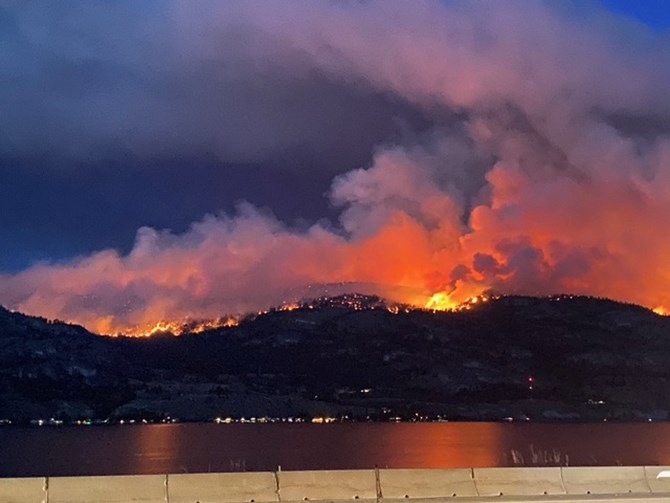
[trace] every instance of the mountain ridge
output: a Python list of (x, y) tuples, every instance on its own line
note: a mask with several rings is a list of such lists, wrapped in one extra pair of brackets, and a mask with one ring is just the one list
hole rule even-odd
[(547, 297), (495, 296), (470, 301), (463, 309), (450, 312), (433, 311), (387, 302), (376, 296), (348, 294), (279, 307), (241, 319), (238, 325), (178, 336), (164, 334), (142, 339), (98, 336), (81, 327), (0, 309), (0, 419), (23, 422), (39, 418), (148, 419), (212, 420), (217, 417), (304, 417), (325, 416), (363, 420), (411, 419), (416, 417), (477, 420), (524, 419), (540, 420), (667, 419), (670, 390), (670, 320), (640, 306), (589, 297), (565, 295)]

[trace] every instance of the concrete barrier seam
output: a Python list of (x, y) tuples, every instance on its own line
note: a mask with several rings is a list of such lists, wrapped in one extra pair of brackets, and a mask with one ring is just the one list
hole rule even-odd
[(44, 497), (43, 499), (44, 503), (48, 503), (49, 497), (49, 493), (48, 489), (49, 485), (49, 477), (44, 477), (44, 486), (43, 484)]
[(562, 466), (560, 466), (560, 471), (559, 469), (561, 485), (564, 493), (565, 494), (567, 495), (568, 493), (564, 478), (564, 467)]
[(644, 480), (646, 485), (649, 490), (649, 493), (654, 493), (648, 479), (647, 470), (646, 466), (641, 467), (643, 468)]
[(164, 498), (166, 502), (167, 503), (169, 503), (169, 474), (165, 474), (164, 487)]
[(375, 466), (375, 472), (376, 494), (376, 499), (377, 503), (380, 503), (380, 501), (383, 497), (382, 489), (381, 485), (380, 474), (378, 466)]
[(477, 482), (476, 477), (475, 479), (474, 467), (470, 467), (470, 474), (475, 490), (477, 496), (481, 496)]
[(281, 469), (277, 469), (279, 470), (276, 473), (275, 471), (277, 490), (277, 497), (278, 501), (282, 501), (281, 492), (281, 486), (282, 488), (280, 476), (281, 474)]
[(277, 501), (282, 501), (281, 498), (279, 480), (279, 474), (280, 468), (279, 466), (277, 471), (273, 472), (273, 476), (275, 484), (275, 492), (277, 497)]
[(646, 464), (643, 468), (645, 477), (646, 482), (647, 480), (647, 485), (649, 486), (652, 493), (653, 494), (655, 494), (655, 492), (652, 487), (651, 484), (650, 479), (649, 481), (650, 476), (648, 468), (649, 468)]

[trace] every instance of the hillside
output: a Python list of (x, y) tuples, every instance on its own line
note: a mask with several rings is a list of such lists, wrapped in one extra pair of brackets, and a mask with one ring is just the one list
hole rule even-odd
[(470, 305), (471, 309), (454, 312), (433, 312), (384, 303), (380, 298), (354, 294), (318, 300), (245, 318), (238, 326), (179, 336), (161, 335), (145, 339), (111, 338), (93, 335), (78, 327), (0, 310), (0, 418), (23, 421), (39, 418), (127, 418), (209, 420), (215, 417), (278, 417), (322, 415), (376, 420), (430, 418), (496, 420), (507, 418), (541, 420), (640, 420), (668, 418), (670, 399), (670, 319), (643, 308), (604, 299), (566, 296), (543, 298), (508, 296)]

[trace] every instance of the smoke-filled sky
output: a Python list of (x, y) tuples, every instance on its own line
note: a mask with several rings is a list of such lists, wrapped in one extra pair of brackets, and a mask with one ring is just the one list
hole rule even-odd
[(423, 305), (435, 294), (448, 305), (489, 289), (505, 293), (586, 293), (670, 310), (670, 6), (667, 1), (581, 0), (188, 1), (184, 0), (38, 2), (8, 0), (0, 4), (0, 304), (29, 313), (77, 322), (102, 333), (143, 332), (158, 321), (210, 318), (268, 307), (333, 284)]

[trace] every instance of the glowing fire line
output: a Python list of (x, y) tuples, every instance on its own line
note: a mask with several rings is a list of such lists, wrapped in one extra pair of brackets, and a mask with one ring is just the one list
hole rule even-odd
[[(141, 337), (148, 337), (161, 334), (171, 334), (177, 336), (189, 333), (199, 333), (212, 329), (238, 326), (242, 317), (227, 316), (217, 319), (196, 321), (189, 319), (178, 321), (169, 321), (163, 320), (141, 327), (135, 327), (112, 335), (112, 336)], [(471, 310), (478, 306), (494, 300), (499, 299), (503, 296), (486, 291), (460, 301), (455, 299), (451, 293), (446, 291), (440, 291), (433, 294), (424, 301), (420, 300), (416, 302), (397, 304), (391, 303), (386, 306), (386, 310), (393, 314), (406, 313), (413, 309), (437, 312), (458, 312)], [(293, 311), (301, 308), (314, 309), (314, 304), (306, 301), (306, 303), (288, 302), (271, 309), (259, 311), (253, 314), (262, 315), (272, 311), (281, 312)], [(654, 313), (664, 316), (670, 316), (670, 312), (661, 306), (651, 309)], [(366, 309), (354, 299), (345, 305), (355, 310), (361, 310)], [(564, 298), (573, 298), (573, 295), (565, 295), (553, 296), (548, 297), (557, 300)]]
[[(148, 337), (161, 334), (171, 334), (177, 336), (188, 333), (199, 333), (212, 329), (239, 326), (240, 317), (227, 316), (219, 319), (195, 321), (191, 320), (171, 321), (163, 320), (141, 327), (136, 327), (122, 331), (111, 336), (142, 337)], [(466, 299), (462, 302), (455, 301), (446, 291), (433, 293), (425, 302), (410, 303), (409, 308), (432, 311), (460, 311), (469, 310), (477, 305), (499, 297), (485, 294), (480, 294)], [(281, 305), (274, 309), (281, 312), (292, 311), (304, 307), (300, 303), (290, 302)], [(393, 314), (398, 314), (401, 310), (398, 306), (390, 305), (386, 309)], [(257, 312), (258, 315), (267, 314), (269, 310)], [(359, 311), (361, 307), (352, 306)], [(306, 304), (310, 309), (312, 305)], [(407, 307), (402, 310), (407, 312)]]
[(207, 330), (219, 328), (238, 326), (239, 320), (233, 317), (226, 317), (214, 320), (205, 320), (195, 321), (191, 320), (175, 321), (169, 321), (161, 320), (152, 325), (148, 325), (144, 327), (137, 327), (120, 332), (115, 336), (138, 337), (148, 337), (159, 334), (171, 334), (176, 336), (188, 333), (201, 333)]

